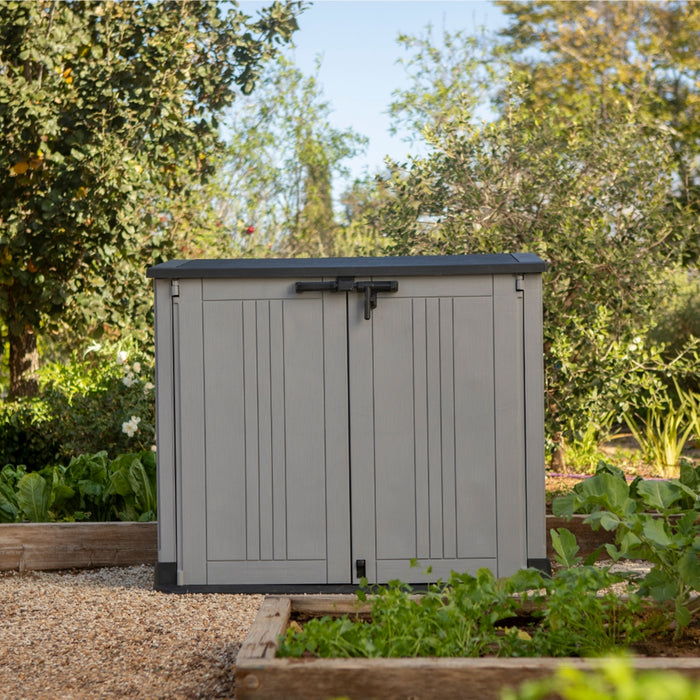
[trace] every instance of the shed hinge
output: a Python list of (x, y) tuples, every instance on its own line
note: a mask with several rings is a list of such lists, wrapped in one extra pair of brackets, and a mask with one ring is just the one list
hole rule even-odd
[(523, 292), (524, 290), (524, 275), (516, 275), (515, 282), (515, 288), (516, 292)]
[(171, 283), (171, 297), (175, 297), (179, 296), (180, 292), (179, 280), (172, 280)]

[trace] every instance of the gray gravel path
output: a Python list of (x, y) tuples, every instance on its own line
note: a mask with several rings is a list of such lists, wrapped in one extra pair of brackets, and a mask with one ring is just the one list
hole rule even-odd
[(153, 568), (148, 566), (65, 572), (7, 572), (0, 574), (0, 698), (42, 700), (94, 698), (229, 698), (234, 696), (233, 666), (237, 652), (252, 624), (263, 597), (252, 595), (199, 594), (195, 595), (166, 594), (153, 591)]

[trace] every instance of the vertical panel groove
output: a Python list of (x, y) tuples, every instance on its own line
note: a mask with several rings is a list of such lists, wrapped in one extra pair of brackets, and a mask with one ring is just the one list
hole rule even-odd
[[(455, 315), (455, 301), (453, 297), (451, 301), (452, 321), (452, 383), (453, 389), (452, 393), (453, 441), (452, 449), (453, 451), (453, 468), (454, 490), (453, 497), (454, 519), (453, 523), (454, 551), (453, 555), (456, 559), (459, 555), (458, 522), (458, 479), (457, 468), (458, 464), (457, 445), (457, 435), (458, 431), (457, 418), (457, 403), (456, 396), (457, 392), (456, 355), (455, 346), (456, 348), (455, 329), (456, 322)], [(461, 361), (466, 361), (463, 357)], [(469, 357), (465, 359), (469, 362)]]
[(281, 301), (282, 359), (281, 357), (282, 371), (282, 385), (281, 389), (283, 398), (282, 409), (284, 456), (283, 464), (284, 472), (284, 478), (283, 482), (284, 488), (284, 541), (285, 559), (289, 559), (288, 534), (288, 519), (287, 496), (288, 492), (287, 475), (287, 387), (286, 364), (284, 359), (286, 355), (286, 336), (285, 301)]
[(437, 329), (438, 351), (438, 403), (439, 429), (440, 458), (438, 463), (439, 469), (439, 484), (440, 504), (439, 518), (441, 547), (440, 558), (444, 556), (445, 548), (444, 525), (444, 511), (442, 505), (445, 501), (443, 470), (443, 461), (444, 457), (443, 450), (443, 429), (444, 429), (442, 417), (443, 413), (443, 396), (442, 375), (443, 371), (442, 360), (442, 336), (441, 332), (442, 324), (442, 310), (439, 298), (437, 301), (437, 316), (438, 320)]
[[(378, 520), (377, 505), (377, 473), (376, 450), (376, 405), (375, 401), (376, 393), (375, 362), (374, 314), (372, 314), (370, 320), (371, 326), (370, 330), (371, 364), (371, 388), (372, 424), (373, 428), (372, 433), (372, 469), (374, 482), (373, 495), (374, 502), (372, 510), (374, 514), (374, 523), (376, 524)], [(374, 528), (374, 550), (375, 554), (374, 567), (371, 580), (377, 581), (377, 576), (378, 536), (376, 525)]]
[[(414, 427), (413, 471), (413, 505), (414, 511), (412, 521), (414, 525), (413, 550), (414, 557), (417, 556), (417, 525), (418, 521), (417, 516), (417, 492), (415, 446), (415, 379), (411, 384), (411, 400), (410, 402), (412, 417), (411, 423)], [(415, 375), (415, 362), (414, 331), (413, 300), (411, 300), (410, 309), (410, 364), (412, 379)]]
[[(323, 398), (323, 416), (324, 428), (323, 451), (324, 465), (328, 466), (328, 452), (326, 422), (328, 411), (326, 396), (326, 384), (327, 368), (326, 355), (327, 349), (324, 341), (322, 353), (322, 368), (324, 381)], [(329, 521), (328, 504), (329, 500), (328, 485), (328, 480), (325, 468), (324, 471), (324, 519), (327, 531)], [(321, 336), (324, 340), (326, 336), (326, 309), (325, 305), (326, 299), (326, 294), (321, 294)], [(325, 552), (326, 580), (329, 580), (329, 547), (328, 534), (326, 531), (325, 544)]]
[(498, 428), (497, 413), (498, 404), (497, 395), (497, 384), (496, 380), (498, 368), (496, 361), (496, 326), (497, 320), (496, 316), (497, 306), (496, 302), (495, 275), (491, 277), (492, 290), (492, 299), (494, 300), (492, 306), (492, 331), (494, 339), (494, 351), (492, 354), (492, 370), (494, 379), (493, 386), (493, 422), (495, 437), (493, 444), (495, 470), (494, 468), (495, 502), (496, 538), (495, 546), (496, 556), (496, 575), (501, 576), (499, 568), (500, 556), (499, 546), (500, 540), (499, 536), (501, 525), (499, 517), (499, 466), (497, 442), (499, 437), (497, 433)]

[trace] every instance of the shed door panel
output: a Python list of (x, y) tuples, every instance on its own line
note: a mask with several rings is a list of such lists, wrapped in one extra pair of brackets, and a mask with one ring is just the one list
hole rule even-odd
[[(481, 278), (454, 280), (448, 290), (451, 296), (429, 296), (410, 280), (399, 280), (399, 294), (380, 294), (370, 322), (363, 319), (361, 306), (351, 295), (349, 309), (353, 560), (365, 559), (369, 581), (385, 581), (396, 577), (413, 582), (426, 581), (425, 567), (432, 566), (431, 578), (448, 576), (451, 570), (474, 570), (484, 565), (496, 570), (496, 485), (494, 421), (493, 300)], [(416, 558), (421, 568), (411, 569), (410, 560)]]
[[(290, 293), (289, 284), (268, 285), (268, 299), (245, 299), (245, 286), (232, 283), (229, 290), (217, 288), (217, 298), (202, 302), (202, 331), (205, 429), (204, 460), (206, 531), (198, 542), (206, 556), (206, 581), (186, 581), (206, 584), (325, 583), (347, 582), (349, 575), (349, 525), (346, 332), (344, 299)], [(326, 511), (329, 500), (334, 504), (334, 512)]]

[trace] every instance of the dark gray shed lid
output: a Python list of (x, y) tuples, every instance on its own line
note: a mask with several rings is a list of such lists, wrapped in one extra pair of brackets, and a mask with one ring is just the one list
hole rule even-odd
[(450, 256), (414, 256), (350, 258), (306, 258), (286, 259), (274, 258), (252, 259), (225, 259), (173, 260), (148, 268), (147, 277), (159, 279), (212, 278), (252, 278), (391, 275), (397, 276), (465, 275), (511, 273), (515, 274), (540, 273), (546, 269), (546, 263), (534, 253), (515, 254), (454, 255)]

